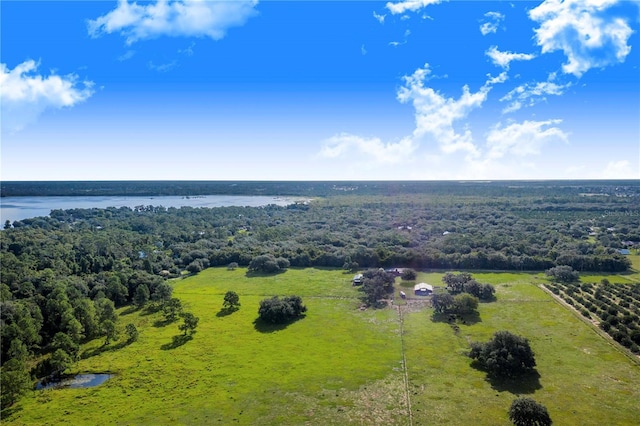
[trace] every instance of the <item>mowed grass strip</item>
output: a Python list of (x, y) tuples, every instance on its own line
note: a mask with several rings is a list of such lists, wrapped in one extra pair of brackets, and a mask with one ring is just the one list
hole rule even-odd
[[(453, 424), (508, 425), (507, 411), (515, 395), (527, 395), (546, 405), (555, 424), (568, 425), (637, 425), (640, 408), (640, 369), (566, 309), (536, 286), (538, 278), (519, 275), (514, 282), (512, 274), (497, 274), (473, 274), (481, 282), (491, 282), (497, 288), (497, 302), (479, 304), (480, 321), (473, 324), (460, 324), (458, 333), (449, 324), (430, 321), (431, 309), (408, 313), (405, 317), (405, 346), (415, 424)], [(507, 330), (528, 338), (535, 353), (539, 377), (516, 383), (488, 381), (485, 373), (471, 367), (470, 360), (465, 354), (471, 341), (487, 341), (497, 330)]]
[[(341, 271), (291, 270), (274, 277), (247, 277), (243, 270), (209, 269), (196, 276), (176, 282), (174, 295), (181, 299), (186, 309), (201, 318), (196, 334), (183, 344), (173, 344), (175, 336), (179, 336), (178, 322), (158, 327), (162, 315), (134, 312), (120, 316), (120, 327), (132, 321), (140, 331), (139, 340), (118, 350), (101, 347), (103, 341), (94, 341), (82, 347), (82, 353), (95, 354), (75, 364), (74, 372), (108, 372), (115, 375), (111, 380), (96, 388), (34, 391), (22, 400), (6, 423), (23, 424), (223, 424), (370, 424), (403, 424), (406, 414), (404, 401), (398, 315), (393, 309), (360, 311), (357, 291)], [(259, 301), (266, 295), (282, 295), (300, 294), (308, 308), (307, 316), (285, 327), (263, 327), (255, 324)], [(240, 294), (241, 309), (229, 315), (220, 314), (224, 292), (234, 290)], [(311, 283), (313, 290), (305, 289), (304, 282)]]

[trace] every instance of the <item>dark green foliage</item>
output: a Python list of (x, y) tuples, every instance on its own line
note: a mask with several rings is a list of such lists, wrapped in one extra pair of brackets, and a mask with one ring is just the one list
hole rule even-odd
[(236, 292), (232, 291), (228, 291), (225, 295), (224, 297), (223, 304), (223, 308), (233, 310), (237, 310), (240, 306), (239, 296)]
[(125, 330), (125, 331), (127, 335), (127, 342), (130, 343), (137, 341), (138, 337), (139, 337), (139, 333), (135, 325), (131, 323), (130, 323), (126, 325)]
[(469, 314), (477, 311), (478, 305), (478, 298), (467, 293), (463, 293), (454, 296), (453, 308), (452, 311), (458, 314)]
[(134, 303), (138, 308), (142, 308), (150, 299), (150, 295), (149, 290), (145, 284), (144, 284), (137, 286), (136, 291), (134, 297)]
[(227, 267), (228, 270), (236, 270), (239, 266), (237, 262), (232, 262), (228, 264)]
[(73, 364), (73, 360), (71, 356), (66, 352), (62, 349), (56, 349), (51, 356), (49, 363), (53, 375), (60, 375), (68, 368)]
[(268, 273), (275, 273), (284, 270), (290, 266), (290, 262), (288, 260), (281, 257), (277, 258), (271, 255), (259, 255), (261, 256), (254, 257), (249, 264), (248, 270), (253, 272)]
[(51, 345), (52, 350), (63, 349), (73, 360), (77, 360), (79, 355), (80, 345), (76, 342), (69, 336), (62, 332), (58, 332), (53, 338)]
[(32, 381), (24, 360), (14, 358), (4, 363), (0, 371), (0, 397), (1, 407), (5, 408), (13, 404), (31, 388)]
[(406, 268), (402, 270), (401, 277), (402, 280), (410, 281), (416, 279), (417, 275), (416, 271), (410, 268)]
[(179, 330), (183, 331), (185, 336), (188, 335), (192, 335), (197, 327), (199, 322), (199, 318), (189, 312), (185, 312), (180, 315), (183, 319), (183, 324), (179, 325)]
[(437, 313), (444, 313), (448, 311), (453, 308), (455, 302), (454, 298), (451, 294), (447, 293), (434, 293), (431, 298), (431, 302), (434, 309)]
[(382, 269), (369, 269), (363, 273), (364, 280), (361, 289), (364, 293), (363, 302), (369, 306), (376, 307), (385, 305), (381, 301), (389, 296), (393, 292), (394, 288), (395, 277), (391, 274), (386, 272)]
[(302, 300), (299, 296), (293, 295), (281, 298), (277, 296), (262, 300), (258, 311), (259, 317), (264, 322), (275, 324), (285, 324), (302, 316), (308, 309), (303, 304)]
[(513, 401), (509, 410), (509, 419), (516, 426), (550, 426), (552, 421), (545, 406), (528, 397), (519, 397)]
[(104, 346), (109, 345), (113, 341), (117, 340), (119, 333), (115, 322), (109, 320), (105, 320), (107, 321), (102, 322), (101, 327), (102, 325), (102, 331), (105, 337)]
[(499, 377), (514, 378), (532, 372), (536, 365), (534, 353), (530, 347), (528, 339), (513, 334), (507, 331), (497, 331), (491, 340), (485, 343), (472, 342), (469, 356), (477, 362), (479, 366), (493, 376)]
[(171, 299), (173, 289), (170, 285), (165, 282), (160, 282), (156, 287), (151, 297), (152, 300), (164, 303), (165, 302)]
[(575, 282), (579, 280), (579, 273), (570, 266), (564, 265), (559, 265), (561, 266), (556, 266), (545, 271), (545, 274), (551, 278), (552, 280), (564, 283), (568, 283)]
[(162, 309), (166, 322), (172, 322), (176, 321), (182, 312), (182, 304), (180, 300), (176, 298), (172, 298), (163, 305)]

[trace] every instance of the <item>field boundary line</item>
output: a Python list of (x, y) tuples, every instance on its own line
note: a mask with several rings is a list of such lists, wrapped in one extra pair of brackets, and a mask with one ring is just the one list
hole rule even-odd
[(413, 426), (413, 419), (411, 401), (409, 389), (408, 374), (404, 341), (404, 321), (403, 310), (401, 306), (396, 307), (399, 316), (400, 328), (400, 334), (401, 346), (403, 369), (403, 375), (405, 391), (405, 396), (409, 418), (409, 426)]

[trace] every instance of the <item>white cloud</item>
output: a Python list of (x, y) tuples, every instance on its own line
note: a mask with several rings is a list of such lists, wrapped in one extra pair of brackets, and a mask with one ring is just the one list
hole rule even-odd
[(249, 18), (257, 14), (255, 8), (258, 0), (238, 1), (178, 0), (170, 2), (163, 0), (143, 4), (131, 3), (127, 0), (119, 0), (118, 5), (114, 10), (93, 20), (88, 20), (88, 32), (93, 38), (119, 31), (125, 38), (128, 45), (140, 40), (156, 38), (162, 36), (208, 37), (215, 40), (222, 39), (229, 28), (243, 25)]
[(505, 16), (498, 12), (488, 12), (483, 16), (487, 19), (480, 26), (480, 30), (483, 36), (492, 33), (496, 33), (499, 27), (500, 23), (504, 20)]
[[(558, 96), (563, 94), (565, 90), (571, 87), (571, 83), (563, 84), (557, 84), (550, 81), (538, 82), (521, 85), (512, 90), (499, 100), (502, 102), (507, 101), (512, 101), (502, 112), (505, 113), (515, 112), (525, 106), (533, 106), (538, 103), (546, 101), (546, 96), (551, 95)], [(550, 79), (555, 78), (554, 74), (550, 74)]]
[(393, 14), (402, 14), (408, 11), (415, 12), (428, 6), (434, 4), (439, 4), (444, 0), (405, 0), (400, 2), (395, 3), (389, 2), (386, 4), (386, 8)]
[(373, 15), (373, 16), (380, 24), (384, 24), (384, 22), (386, 15), (377, 14), (374, 10)]
[[(322, 147), (320, 155), (326, 158), (346, 158), (364, 154), (380, 163), (393, 163), (403, 160), (418, 149), (425, 142), (435, 141), (441, 155), (464, 154), (471, 158), (479, 157), (480, 151), (473, 141), (471, 131), (463, 126), (462, 132), (456, 130), (457, 123), (464, 120), (472, 110), (481, 107), (493, 85), (504, 82), (507, 78), (504, 72), (495, 77), (488, 76), (484, 85), (477, 92), (472, 93), (467, 85), (463, 87), (461, 96), (457, 99), (445, 96), (424, 84), (432, 78), (442, 78), (433, 75), (427, 63), (423, 68), (418, 68), (413, 74), (403, 77), (404, 85), (397, 91), (397, 99), (402, 103), (410, 103), (414, 106), (415, 128), (411, 135), (402, 138), (399, 142), (385, 143), (378, 138), (368, 138), (344, 133), (333, 137), (326, 141)], [(432, 157), (435, 152), (429, 152)]]
[(598, 178), (603, 179), (640, 179), (640, 170), (636, 169), (634, 171), (629, 161), (627, 160), (620, 160), (618, 161), (613, 161), (609, 162), (599, 175)]
[(428, 135), (434, 138), (443, 153), (451, 153), (459, 151), (467, 152), (470, 156), (478, 156), (478, 150), (473, 141), (470, 129), (465, 129), (461, 132), (456, 131), (454, 124), (467, 117), (470, 112), (483, 104), (493, 84), (502, 82), (506, 80), (506, 73), (494, 78), (490, 78), (476, 93), (471, 93), (469, 87), (465, 85), (462, 89), (462, 95), (457, 99), (446, 97), (424, 84), (429, 79), (431, 72), (427, 63), (424, 68), (419, 68), (412, 75), (404, 77), (405, 85), (398, 90), (397, 98), (401, 103), (411, 102), (415, 110), (415, 116), (416, 128), (413, 133), (413, 138), (421, 138)]
[(49, 109), (58, 109), (66, 107), (71, 107), (89, 98), (94, 93), (93, 84), (90, 80), (79, 83), (77, 75), (71, 74), (62, 77), (53, 73), (47, 76), (36, 74), (39, 64), (32, 60), (28, 60), (10, 70), (5, 63), (0, 64), (0, 97), (2, 101), (2, 129), (11, 132), (19, 131), (28, 124), (34, 121), (45, 111)]
[(529, 11), (529, 18), (541, 24), (539, 28), (535, 29), (535, 40), (542, 49), (542, 54), (559, 50), (563, 51), (569, 61), (562, 66), (563, 73), (572, 74), (579, 77), (585, 72), (592, 68), (601, 68), (624, 61), (631, 48), (627, 43), (632, 31), (624, 19), (606, 14), (606, 10), (619, 0), (547, 0), (535, 8)]
[(126, 61), (130, 59), (134, 56), (136, 52), (133, 50), (129, 50), (117, 58), (118, 61), (122, 62)]
[(416, 147), (411, 139), (405, 138), (398, 142), (392, 143), (384, 143), (378, 138), (366, 138), (346, 133), (343, 133), (332, 137), (324, 142), (320, 152), (320, 157), (330, 158), (334, 159), (349, 156), (348, 154), (365, 155), (382, 164), (394, 164), (399, 163), (412, 154)]
[(535, 54), (516, 53), (505, 51), (499, 51), (497, 46), (491, 46), (485, 53), (492, 61), (496, 65), (508, 70), (510, 65), (510, 62), (515, 61), (526, 61), (531, 60), (535, 58)]
[(155, 64), (151, 61), (149, 61), (147, 65), (149, 69), (154, 70), (158, 72), (167, 72), (173, 69), (177, 66), (177, 61), (174, 60), (174, 61), (167, 63), (157, 65)]
[(568, 134), (563, 131), (557, 126), (562, 120), (557, 120), (537, 121), (525, 121), (521, 123), (513, 123), (503, 127), (500, 123), (492, 128), (487, 137), (487, 149), (486, 158), (489, 160), (500, 159), (506, 155), (510, 154), (520, 157), (539, 154), (541, 149), (542, 145), (550, 141), (568, 141)]

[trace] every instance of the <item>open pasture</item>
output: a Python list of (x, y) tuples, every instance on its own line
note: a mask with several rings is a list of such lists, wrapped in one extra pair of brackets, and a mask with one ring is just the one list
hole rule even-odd
[[(458, 325), (457, 330), (448, 323), (431, 321), (431, 308), (409, 309), (411, 304), (378, 310), (360, 310), (359, 291), (350, 284), (351, 275), (338, 270), (292, 269), (272, 277), (246, 276), (246, 269), (209, 268), (195, 276), (176, 282), (174, 295), (182, 300), (185, 309), (201, 319), (193, 339), (176, 343), (177, 323), (161, 325), (161, 315), (121, 310), (120, 327), (132, 321), (140, 331), (140, 340), (129, 345), (114, 344), (103, 349), (101, 341), (94, 341), (82, 347), (84, 358), (74, 366), (74, 372), (110, 372), (115, 377), (96, 388), (34, 391), (22, 400), (3, 421), (9, 424), (299, 424), (393, 424), (404, 425), (461, 424), (493, 425), (508, 424), (507, 410), (515, 395), (528, 395), (546, 405), (556, 425), (636, 425), (640, 402), (640, 368), (535, 284), (542, 278), (531, 274), (503, 273), (473, 273), (477, 280), (495, 285), (497, 301), (480, 304), (478, 320)], [(536, 355), (538, 376), (519, 383), (489, 382), (484, 372), (472, 368), (465, 354), (471, 341), (487, 341), (496, 330), (507, 330), (528, 338)], [(305, 317), (282, 328), (256, 323), (258, 303), (265, 296), (299, 294), (309, 309)], [(232, 289), (240, 295), (241, 309), (228, 315), (221, 311), (224, 292)], [(417, 280), (441, 286), (441, 274), (419, 275)]]

